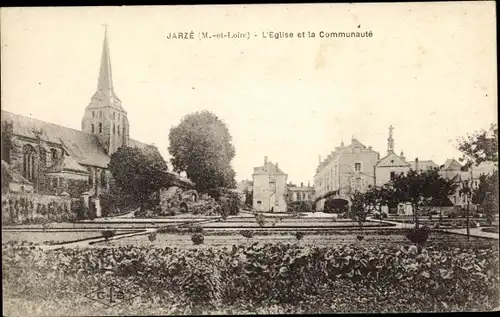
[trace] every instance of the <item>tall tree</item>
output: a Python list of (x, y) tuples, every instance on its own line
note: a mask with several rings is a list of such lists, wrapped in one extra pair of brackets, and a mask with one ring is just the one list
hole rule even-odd
[(392, 181), (391, 186), (393, 190), (393, 196), (396, 201), (401, 202), (411, 202), (416, 225), (417, 229), (419, 225), (418, 210), (418, 206), (430, 205), (438, 201), (446, 200), (455, 190), (457, 185), (452, 182), (452, 181), (442, 177), (439, 173), (439, 169), (436, 168), (422, 172), (411, 170), (406, 174), (397, 174)]
[(178, 172), (185, 171), (187, 175), (195, 184), (196, 189), (200, 192), (209, 193), (218, 188), (235, 188), (236, 184), (234, 177), (235, 173), (231, 165), (231, 161), (235, 155), (235, 150), (232, 144), (232, 138), (226, 125), (213, 113), (205, 111), (188, 114), (178, 126), (171, 128), (169, 135), (170, 144), (169, 151), (173, 158), (171, 161), (174, 167), (174, 170)]
[(459, 138), (457, 148), (461, 151), (463, 155), (460, 159), (461, 162), (465, 162), (465, 166), (466, 168), (479, 165), (484, 162), (494, 162), (496, 166), (498, 162), (498, 129), (497, 124), (492, 124), (488, 130), (483, 130), (470, 134), (465, 138)]
[(144, 212), (146, 203), (149, 199), (151, 194), (166, 186), (172, 182), (171, 176), (167, 173), (168, 169), (166, 163), (160, 155), (149, 155), (137, 148), (127, 147), (120, 147), (116, 152), (111, 155), (109, 169), (112, 174), (115, 185), (124, 193), (130, 196), (135, 200), (140, 202), (141, 209), (141, 213)]
[(491, 225), (493, 221), (494, 212), (498, 212), (499, 208), (498, 201), (499, 186), (498, 177), (498, 171), (494, 171), (494, 173), (490, 175), (481, 175), (479, 178), (479, 184), (472, 192), (472, 203), (477, 204), (482, 211), (486, 214), (487, 221)]

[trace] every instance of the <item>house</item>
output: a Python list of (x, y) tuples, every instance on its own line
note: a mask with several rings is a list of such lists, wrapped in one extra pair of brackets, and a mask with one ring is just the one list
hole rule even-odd
[(286, 212), (287, 208), (287, 204), (286, 200), (287, 190), (286, 184), (288, 175), (281, 170), (279, 170), (278, 163), (274, 164), (265, 156), (264, 165), (254, 168), (253, 177), (253, 204), (252, 206), (255, 211), (262, 212)]
[(301, 187), (290, 184), (287, 187), (287, 191), (288, 193), (287, 198), (288, 202), (302, 202), (300, 201), (309, 202), (313, 202), (315, 199), (315, 192), (314, 187), (311, 187), (309, 183), (306, 187), (302, 182), (299, 186)]

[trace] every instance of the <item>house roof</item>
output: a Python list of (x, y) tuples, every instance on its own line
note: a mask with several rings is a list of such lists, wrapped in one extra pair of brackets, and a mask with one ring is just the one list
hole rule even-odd
[(278, 164), (274, 164), (270, 161), (267, 162), (267, 163), (262, 166), (256, 167), (254, 169), (254, 173), (257, 174), (265, 174), (269, 173), (276, 174), (286, 174), (276, 165)]
[(447, 159), (443, 165), (443, 168), (441, 169), (448, 170), (461, 170), (462, 166), (458, 161), (453, 158), (454, 159)]
[[(431, 160), (424, 160), (420, 161), (419, 159), (418, 164), (419, 169), (424, 169), (437, 168), (440, 166)], [(408, 163), (410, 164), (412, 169), (415, 170), (416, 168), (416, 161), (409, 161)]]

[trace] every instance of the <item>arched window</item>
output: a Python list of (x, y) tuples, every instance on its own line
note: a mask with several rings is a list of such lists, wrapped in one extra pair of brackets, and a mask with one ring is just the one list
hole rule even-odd
[(91, 124), (91, 133), (94, 134), (95, 133), (95, 129), (94, 124)]
[(115, 134), (115, 124), (113, 122), (113, 134)]
[(102, 118), (103, 116), (103, 111), (101, 110), (99, 114), (99, 117)]
[(126, 129), (124, 126), (123, 131), (123, 135), (126, 135)]
[(113, 113), (113, 119), (117, 118), (116, 117), (115, 115), (117, 114), (114, 112)]
[(102, 123), (99, 123), (99, 133), (102, 133)]
[(100, 180), (101, 184), (101, 187), (106, 187), (107, 183), (105, 182), (107, 181), (106, 178), (106, 174), (104, 170), (101, 170)]
[(93, 171), (90, 167), (89, 169), (88, 167), (89, 177), (88, 181), (90, 186), (93, 186)]
[(95, 115), (95, 111), (92, 111), (92, 116), (94, 119)]
[(120, 135), (120, 126), (118, 125), (117, 131), (118, 129), (118, 135)]
[(51, 151), (51, 156), (52, 160), (56, 160), (58, 157), (57, 151), (58, 150), (54, 149), (49, 150)]
[(35, 174), (35, 157), (36, 153), (34, 148), (30, 145), (25, 145), (23, 148), (23, 176), (30, 181), (34, 180)]

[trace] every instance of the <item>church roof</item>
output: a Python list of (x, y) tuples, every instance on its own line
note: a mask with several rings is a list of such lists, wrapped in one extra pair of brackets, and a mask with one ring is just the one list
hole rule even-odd
[(392, 152), (387, 155), (378, 161), (376, 164), (377, 167), (411, 167), (409, 163), (393, 152)]
[(60, 159), (54, 164), (47, 169), (47, 173), (57, 173), (62, 172), (69, 171), (73, 172), (88, 173), (88, 170), (78, 163), (73, 157), (69, 156), (64, 156)]
[[(39, 136), (41, 140), (62, 146), (68, 153), (78, 164), (107, 168), (110, 161), (110, 157), (105, 152), (98, 139), (95, 135), (36, 119), (11, 113), (1, 110), (1, 117), (2, 125), (5, 122), (12, 122), (12, 134), (32, 139), (36, 139)], [(129, 146), (136, 147), (146, 151), (146, 153), (156, 155), (161, 155), (155, 146), (149, 145), (129, 138)]]
[(84, 132), (36, 119), (15, 114), (1, 110), (1, 118), (2, 122), (12, 122), (12, 132), (13, 134), (37, 140), (38, 135), (41, 140), (63, 146), (70, 156), (75, 158), (79, 164), (101, 167), (105, 168), (109, 163), (109, 157), (105, 152), (99, 141), (95, 135), (89, 134)]

